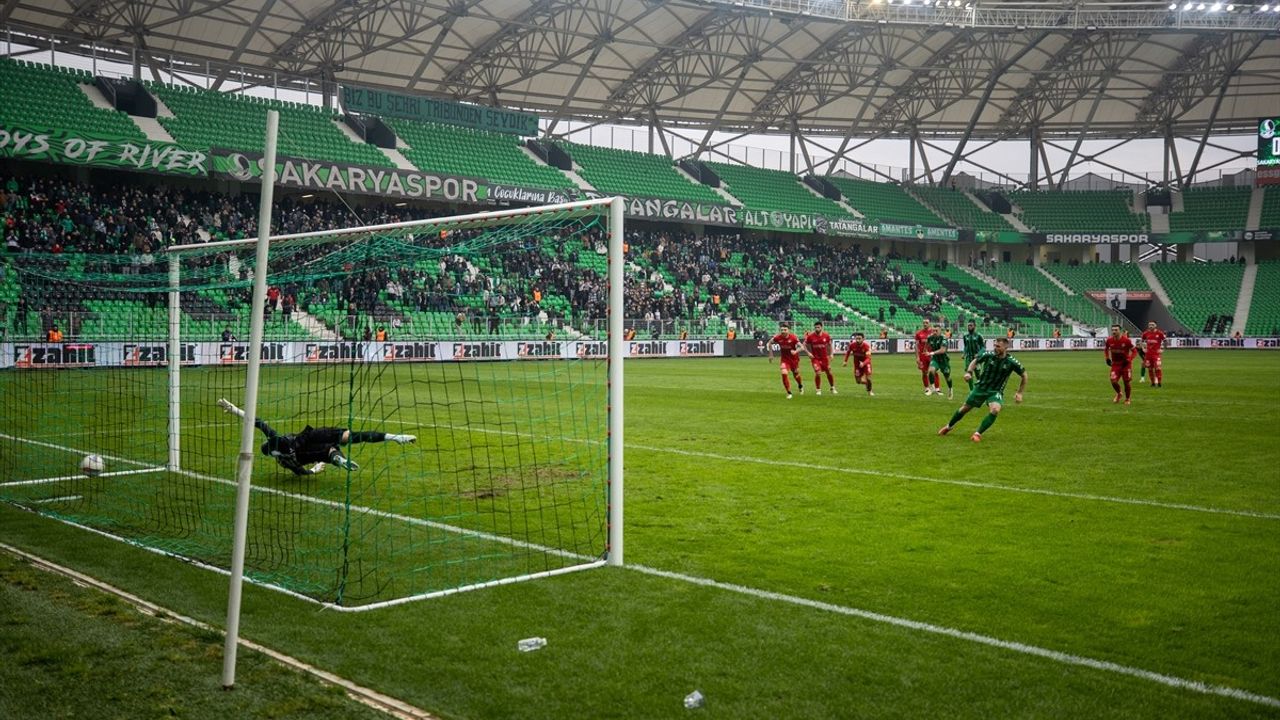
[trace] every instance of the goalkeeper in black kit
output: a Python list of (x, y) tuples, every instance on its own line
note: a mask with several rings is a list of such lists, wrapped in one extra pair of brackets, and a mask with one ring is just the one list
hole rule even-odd
[[(278, 464), (298, 475), (313, 475), (323, 471), (328, 463), (352, 471), (360, 469), (357, 464), (342, 454), (340, 447), (357, 443), (391, 441), (400, 444), (414, 443), (417, 439), (414, 435), (392, 434), (375, 431), (352, 431), (343, 428), (331, 427), (314, 428), (309, 425), (297, 434), (280, 434), (261, 418), (255, 418), (255, 426), (265, 434), (267, 439), (261, 447), (262, 453), (275, 459)], [(224, 411), (243, 418), (245, 412), (227, 400), (221, 399), (216, 402)]]

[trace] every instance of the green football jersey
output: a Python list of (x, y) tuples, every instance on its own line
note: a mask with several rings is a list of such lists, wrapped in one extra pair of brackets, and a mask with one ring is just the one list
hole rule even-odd
[(1013, 356), (1006, 354), (1004, 358), (999, 358), (994, 352), (988, 351), (978, 356), (975, 371), (975, 382), (974, 389), (978, 391), (997, 392), (1002, 392), (1010, 375), (1015, 373), (1022, 377), (1025, 371), (1022, 364)]
[(944, 356), (947, 349), (947, 340), (944, 335), (939, 334), (937, 335), (930, 335), (927, 339), (927, 345), (930, 351), (936, 351), (940, 349), (944, 350)]
[(985, 348), (985, 342), (983, 337), (976, 332), (964, 334), (962, 339), (963, 343), (963, 352), (964, 356), (967, 360), (971, 360), (983, 352)]

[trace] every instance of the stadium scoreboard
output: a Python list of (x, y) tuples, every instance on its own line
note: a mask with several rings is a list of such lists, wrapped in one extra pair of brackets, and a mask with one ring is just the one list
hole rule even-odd
[(1258, 144), (1257, 163), (1259, 167), (1280, 166), (1280, 118), (1263, 118), (1258, 120)]

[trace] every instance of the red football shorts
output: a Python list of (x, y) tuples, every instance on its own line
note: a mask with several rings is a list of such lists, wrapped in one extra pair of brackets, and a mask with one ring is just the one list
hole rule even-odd
[(799, 363), (799, 355), (782, 355), (780, 359), (780, 367), (783, 371), (794, 372), (798, 371)]
[(922, 373), (928, 370), (932, 356), (927, 354), (917, 354), (917, 364), (918, 368)]
[(1132, 369), (1131, 365), (1126, 365), (1122, 366), (1112, 365), (1110, 376), (1112, 382), (1117, 382), (1121, 380), (1127, 381), (1131, 381), (1132, 373)]
[(811, 365), (815, 371), (830, 371), (830, 357), (811, 357)]
[(870, 377), (872, 374), (872, 366), (870, 360), (861, 363), (855, 362), (854, 367), (854, 371), (855, 377)]

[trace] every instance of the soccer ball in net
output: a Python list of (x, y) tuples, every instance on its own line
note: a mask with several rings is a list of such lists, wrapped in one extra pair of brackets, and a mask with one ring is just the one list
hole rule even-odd
[(102, 456), (97, 454), (92, 454), (84, 457), (80, 465), (80, 469), (86, 476), (93, 477), (102, 473), (105, 468), (105, 462)]

